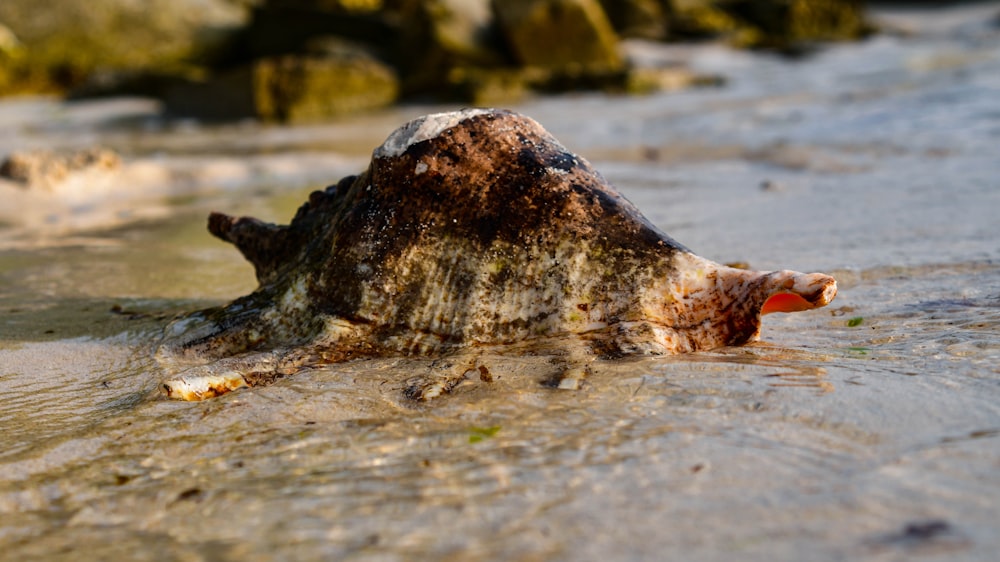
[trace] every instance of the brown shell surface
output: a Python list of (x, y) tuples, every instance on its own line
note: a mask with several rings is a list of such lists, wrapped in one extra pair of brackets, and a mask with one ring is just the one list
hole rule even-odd
[[(769, 296), (782, 291), (797, 294), (811, 307), (826, 304), (837, 290), (831, 277), (784, 272), (760, 273), (727, 268), (696, 256), (655, 227), (584, 159), (570, 152), (530, 118), (498, 109), (424, 117), (404, 126), (375, 151), (369, 170), (312, 194), (287, 227), (218, 214), (210, 216), (209, 231), (235, 244), (255, 268), (260, 288), (228, 306), (203, 312), (176, 329), (181, 354), (207, 358), (229, 357), (252, 351), (295, 350), (283, 365), (338, 361), (360, 356), (434, 354), (458, 347), (508, 343), (570, 334), (585, 340), (601, 356), (632, 352), (675, 353), (742, 343), (757, 337), (761, 307)], [(434, 118), (448, 125), (434, 129)]]

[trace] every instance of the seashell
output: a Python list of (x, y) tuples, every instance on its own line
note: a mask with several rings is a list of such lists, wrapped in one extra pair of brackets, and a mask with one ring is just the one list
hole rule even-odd
[[(421, 117), (397, 129), (374, 153), (368, 170), (311, 195), (288, 226), (212, 213), (208, 230), (235, 245), (255, 268), (259, 289), (223, 307), (200, 312), (173, 325), (159, 357), (178, 368), (202, 362), (163, 386), (170, 397), (201, 399), (239, 387), (265, 384), (305, 367), (374, 356), (441, 356), (463, 349), (538, 341), (576, 341), (593, 357), (614, 357), (629, 354), (676, 354), (743, 344), (759, 338), (761, 314), (806, 310), (827, 305), (836, 295), (836, 281), (828, 275), (787, 271), (758, 272), (724, 266), (697, 256), (659, 230), (582, 158), (570, 152), (531, 118), (503, 110), (469, 109)], [(571, 366), (569, 381), (580, 379), (580, 369)]]

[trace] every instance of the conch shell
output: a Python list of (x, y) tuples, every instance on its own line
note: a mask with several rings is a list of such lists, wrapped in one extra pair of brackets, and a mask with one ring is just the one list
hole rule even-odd
[(581, 157), (568, 151), (532, 119), (509, 111), (474, 109), (421, 117), (396, 130), (375, 152), (368, 170), (311, 195), (287, 227), (213, 213), (208, 230), (235, 245), (254, 266), (260, 288), (222, 308), (204, 311), (175, 324), (160, 356), (192, 361), (216, 360), (213, 367), (199, 366), (164, 385), (169, 396), (197, 400), (242, 386), (263, 384), (307, 366), (375, 356), (437, 356), (461, 349), (564, 337), (580, 341), (594, 356), (611, 357), (634, 353), (676, 354), (742, 344), (758, 339), (761, 314), (806, 310), (827, 305), (836, 295), (836, 281), (828, 275), (787, 271), (759, 272), (727, 267), (697, 256), (659, 230)]

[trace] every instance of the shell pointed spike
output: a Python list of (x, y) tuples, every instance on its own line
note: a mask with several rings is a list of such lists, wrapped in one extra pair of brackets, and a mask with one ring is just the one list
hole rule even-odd
[(829, 304), (836, 297), (837, 285), (833, 277), (818, 273), (801, 273), (787, 270), (764, 272), (727, 267), (685, 252), (674, 258), (674, 264), (679, 275), (668, 283), (670, 289), (666, 309), (668, 315), (673, 317), (687, 343), (675, 347), (681, 350), (701, 350), (730, 345), (739, 345), (759, 338), (762, 314), (810, 310)]

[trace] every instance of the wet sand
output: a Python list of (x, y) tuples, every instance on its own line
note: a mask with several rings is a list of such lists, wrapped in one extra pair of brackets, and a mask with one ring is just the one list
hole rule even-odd
[(939, 13), (895, 14), (890, 24), (911, 33), (830, 48), (800, 62), (706, 46), (690, 49), (632, 47), (644, 57), (687, 57), (698, 70), (727, 76), (725, 87), (637, 98), (584, 95), (535, 100), (518, 107), (595, 165), (664, 231), (710, 260), (832, 273), (841, 291), (831, 307), (808, 313), (767, 316), (761, 343), (696, 355), (600, 361), (580, 391), (560, 391), (540, 384), (557, 368), (542, 354), (485, 355), (494, 382), (472, 382), (429, 404), (407, 401), (401, 393), (414, 373), (445, 371), (464, 358), (447, 361), (384, 359), (336, 365), (203, 403), (168, 402), (157, 391), (163, 375), (150, 355), (161, 329), (172, 315), (226, 301), (253, 289), (252, 270), (232, 248), (209, 237), (203, 223), (210, 209), (286, 222), (310, 190), (361, 169), (370, 150), (407, 117), (439, 108), (407, 108), (329, 126), (287, 129), (244, 124), (221, 127), (161, 124), (147, 101), (95, 102), (69, 107), (47, 100), (0, 101), (0, 121), (12, 129), (0, 149), (105, 144), (120, 150), (126, 163), (160, 171), (126, 191), (71, 205), (23, 193), (24, 221), (4, 207), (0, 260), (0, 542), (5, 559), (271, 560), (278, 559), (600, 560), (679, 559), (718, 560), (993, 560), (1000, 549), (1000, 167), (1000, 30), (984, 23), (1000, 6), (978, 5)]

